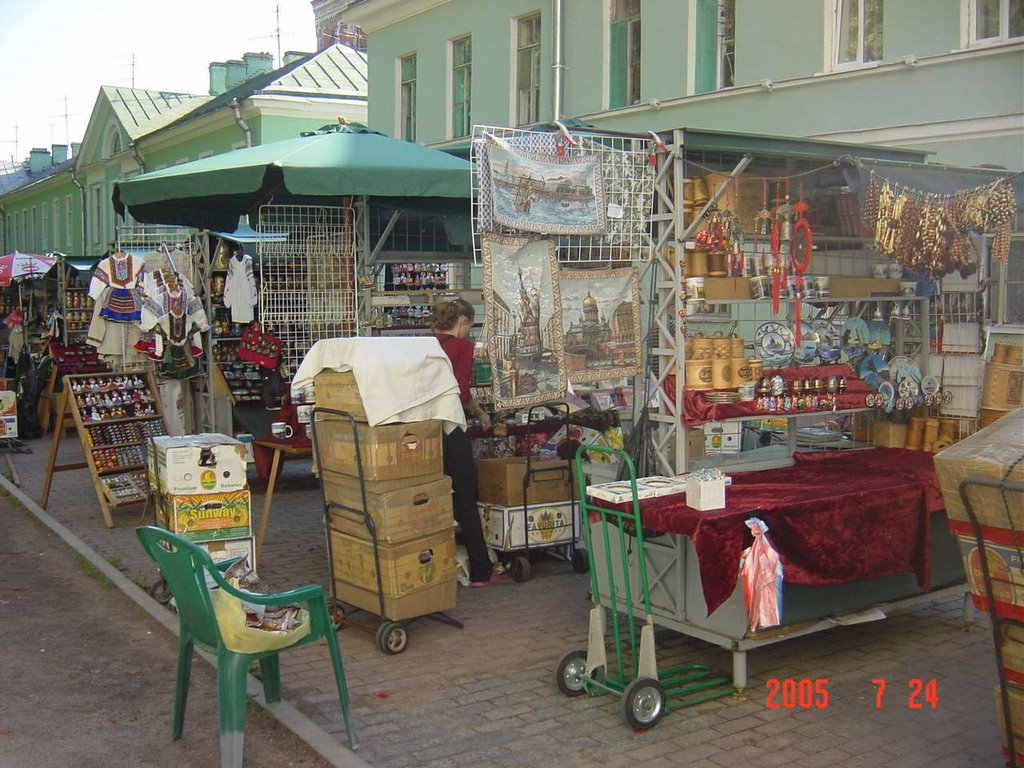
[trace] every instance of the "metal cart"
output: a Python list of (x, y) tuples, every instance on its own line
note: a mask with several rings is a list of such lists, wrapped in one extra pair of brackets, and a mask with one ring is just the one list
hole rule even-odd
[[(625, 720), (633, 728), (646, 729), (655, 725), (668, 709), (690, 706), (734, 693), (728, 677), (715, 672), (705, 665), (690, 662), (659, 670), (656, 659), (654, 629), (635, 468), (632, 459), (623, 451), (601, 446), (582, 446), (576, 454), (575, 465), (586, 549), (590, 562), (592, 608), (590, 616), (587, 650), (571, 650), (562, 657), (555, 670), (555, 684), (567, 696), (614, 694), (621, 697)], [(583, 470), (583, 458), (589, 451), (613, 454), (627, 467), (632, 494), (632, 505), (628, 512), (611, 509), (589, 502)], [(633, 585), (638, 578), (640, 586), (644, 620), (641, 627), (634, 613)], [(610, 608), (613, 654), (609, 665), (604, 608)], [(595, 545), (603, 552), (605, 567), (600, 570), (594, 559)], [(591, 522), (601, 534), (599, 542), (592, 541)], [(613, 545), (621, 555), (616, 562), (612, 557)], [(626, 555), (633, 552), (633, 562)]]
[[(1024, 627), (1024, 623), (1000, 615), (996, 605), (988, 557), (983, 555), (979, 558), (986, 601), (991, 621), (999, 686), (999, 705), (1002, 711), (1002, 721), (1005, 741), (1008, 746), (1008, 768), (1018, 768), (1014, 729), (1024, 729), (1024, 723), (1013, 722), (1003, 656), (1004, 627), (1012, 625)], [(1024, 483), (1001, 481), (988, 478), (968, 477), (959, 483), (959, 494), (972, 527), (978, 552), (985, 553), (986, 549), (981, 525), (972, 507), (968, 492), (971, 486), (992, 488), (1001, 491), (1007, 510), (1007, 522), (1015, 533), (1022, 533), (1014, 527), (1005, 495), (1005, 491), (1024, 492)], [(1024, 568), (1024, 560), (1020, 560), (1020, 567)], [(1016, 554), (1020, 558), (1019, 546)]]
[[(365, 526), (372, 549), (376, 582), (376, 594), (379, 608), (376, 615), (381, 620), (376, 630), (376, 642), (381, 651), (388, 654), (399, 654), (408, 647), (408, 631), (403, 623), (423, 616), (461, 628), (465, 625), (441, 611), (397, 618), (387, 615), (379, 545), (375, 521), (369, 511), (363, 463), (356, 420), (352, 414), (340, 410), (317, 407), (312, 410), (311, 423), (314, 466), (320, 478), (320, 489), (324, 515), (332, 609), (335, 614), (339, 628), (344, 625), (346, 618), (361, 608), (350, 604), (350, 610), (346, 611), (343, 602), (337, 595), (337, 582), (347, 583), (336, 575), (332, 537), (332, 512), (338, 510), (356, 515)], [(328, 419), (347, 420), (350, 425), (358, 477), (360, 507), (355, 507), (327, 500), (322, 468), (320, 464), (322, 434), (318, 430), (317, 424), (322, 423)]]
[[(532, 575), (531, 553), (542, 552), (571, 563), (577, 573), (587, 573), (589, 566), (585, 549), (579, 547), (581, 521), (580, 510), (577, 504), (576, 485), (572, 480), (573, 456), (566, 457), (563, 465), (558, 467), (536, 467), (532, 452), (527, 452), (526, 467), (522, 482), (522, 541), (504, 535), (489, 539), (488, 546), (497, 553), (500, 560), (516, 582), (526, 582)], [(570, 490), (568, 513), (568, 539), (563, 535), (550, 543), (539, 543), (545, 525), (550, 525), (552, 530), (565, 529), (565, 525), (558, 525), (557, 520), (536, 518), (534, 512), (544, 516), (546, 510), (531, 510), (530, 489), (537, 481), (568, 478)], [(572, 423), (568, 403), (551, 403), (544, 406), (532, 406), (528, 412), (526, 440), (532, 442), (533, 428), (539, 421), (562, 423), (568, 432)], [(503, 531), (515, 522), (501, 526)], [(546, 410), (550, 415), (538, 416)]]

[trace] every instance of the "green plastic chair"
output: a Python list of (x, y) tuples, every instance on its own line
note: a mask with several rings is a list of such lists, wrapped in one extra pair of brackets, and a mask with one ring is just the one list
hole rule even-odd
[[(268, 703), (280, 701), (280, 652), (324, 638), (328, 646), (341, 705), (348, 742), (354, 751), (357, 747), (341, 653), (322, 587), (313, 584), (285, 592), (263, 595), (238, 590), (227, 582), (222, 573), (238, 559), (215, 563), (204, 549), (162, 528), (144, 525), (135, 531), (145, 550), (156, 562), (175, 600), (180, 623), (172, 739), (182, 736), (194, 645), (216, 655), (221, 763), (222, 768), (242, 768), (247, 695), (247, 673), (252, 662), (259, 660), (265, 697)], [(224, 614), (218, 607), (234, 602), (235, 598), (254, 604), (272, 605), (304, 603), (309, 617), (300, 631), (286, 637), (284, 647), (243, 652), (244, 645), (234, 635), (227, 645), (217, 615), (224, 621)], [(215, 598), (207, 583), (216, 584), (223, 592)], [(250, 629), (265, 636), (278, 634)]]

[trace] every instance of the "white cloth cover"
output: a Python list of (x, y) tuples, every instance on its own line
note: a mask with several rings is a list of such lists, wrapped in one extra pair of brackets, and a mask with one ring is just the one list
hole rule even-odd
[(352, 371), (370, 425), (438, 419), (443, 420), (445, 433), (466, 425), (465, 415), (459, 396), (459, 389), (450, 361), (435, 337), (355, 337), (320, 340), (316, 342), (299, 365), (291, 384), (293, 395), (313, 384), (315, 376), (323, 370)]

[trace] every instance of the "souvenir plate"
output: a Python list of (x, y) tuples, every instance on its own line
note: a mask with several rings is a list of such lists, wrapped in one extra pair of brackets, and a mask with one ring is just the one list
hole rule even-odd
[(850, 317), (844, 322), (842, 335), (841, 358), (843, 362), (848, 362), (862, 356), (871, 340), (871, 335), (866, 321), (860, 317)]
[(764, 362), (765, 366), (769, 368), (782, 366), (793, 357), (795, 350), (793, 331), (784, 323), (777, 321), (767, 321), (758, 327), (753, 340), (754, 350)]
[(882, 381), (879, 386), (878, 394), (882, 399), (882, 405), (887, 412), (891, 412), (895, 406), (896, 398), (896, 391), (891, 381)]
[(809, 363), (813, 362), (817, 359), (821, 343), (821, 337), (817, 330), (809, 323), (805, 321), (801, 321), (801, 340), (800, 344), (795, 351), (795, 359), (801, 363)]
[(858, 368), (858, 376), (872, 389), (878, 391), (884, 377), (888, 371), (888, 365), (882, 356), (877, 353), (869, 353), (862, 358)]
[(920, 386), (922, 393), (927, 396), (934, 396), (939, 391), (940, 387), (938, 379), (935, 376), (929, 375), (923, 377), (921, 381)]
[(839, 360), (841, 353), (841, 333), (833, 326), (829, 323), (820, 321), (813, 324), (819, 336), (819, 340), (818, 355), (822, 362), (829, 363), (835, 362)]
[(919, 386), (917, 381), (911, 378), (902, 378), (898, 384), (898, 391), (901, 397), (909, 399), (915, 399), (919, 393)]

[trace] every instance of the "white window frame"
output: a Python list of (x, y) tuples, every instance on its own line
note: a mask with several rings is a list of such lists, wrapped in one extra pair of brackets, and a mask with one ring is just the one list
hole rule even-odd
[(446, 136), (450, 139), (465, 138), (471, 136), (473, 131), (472, 114), (472, 66), (473, 62), (471, 53), (468, 68), (470, 82), (469, 107), (470, 120), (466, 133), (456, 136), (454, 108), (455, 96), (455, 48), (458, 43), (468, 40), (472, 52), (472, 37), (471, 33), (464, 33), (448, 40), (447, 51), (446, 70), (448, 74), (446, 91)]
[(88, 213), (89, 229), (91, 233), (91, 242), (89, 245), (95, 247), (99, 246), (102, 247), (104, 243), (103, 206), (102, 185), (98, 184), (91, 186), (89, 190), (89, 209)]
[(32, 206), (31, 211), (30, 228), (31, 228), (28, 246), (28, 251), (32, 253), (37, 253), (38, 251), (37, 239), (39, 235), (39, 218), (37, 206)]
[(59, 198), (55, 198), (51, 204), (52, 249), (57, 250), (64, 250), (65, 246), (61, 241), (60, 234), (60, 203)]
[[(716, 57), (717, 67), (716, 80), (717, 90), (735, 87), (736, 41), (736, 14), (738, 4), (737, 0), (718, 0), (717, 5), (718, 17), (716, 29)], [(733, 19), (732, 53), (733, 57), (733, 82), (729, 84), (724, 84), (724, 76), (725, 72), (722, 27), (722, 18), (723, 6), (727, 3), (732, 3)]]
[(962, 49), (981, 48), (998, 45), (1024, 40), (1024, 35), (1012, 37), (1009, 36), (1009, 11), (1010, 3), (1016, 0), (999, 0), (1000, 31), (997, 37), (978, 39), (977, 0), (962, 0), (961, 5), (962, 33), (961, 45)]
[[(515, 126), (530, 125), (540, 121), (542, 109), (540, 96), (542, 88), (541, 70), (538, 71), (538, 80), (535, 85), (537, 94), (536, 119), (531, 121), (520, 122), (519, 54), (521, 50), (536, 49), (539, 59), (543, 59), (543, 13), (538, 10), (512, 19), (512, 40), (511, 85), (510, 124)], [(539, 28), (538, 39), (536, 43), (525, 48), (520, 48), (520, 24), (535, 18), (539, 21)]]
[[(73, 224), (73, 218), (72, 195), (66, 195), (65, 200), (64, 227), (64, 233), (65, 245), (68, 252), (74, 251), (73, 244), (73, 236), (72, 232)], [(81, 247), (84, 249), (85, 245), (84, 242)]]
[(53, 250), (50, 244), (50, 206), (45, 202), (40, 204), (40, 243), (39, 241), (40, 250), (45, 253)]
[(403, 108), (403, 87), (405, 82), (403, 78), (403, 62), (410, 57), (414, 58), (416, 62), (416, 77), (412, 80), (413, 86), (414, 102), (418, 101), (418, 80), (419, 70), (418, 51), (410, 51), (399, 55), (396, 59), (396, 66), (395, 70), (396, 82), (395, 95), (396, 99), (395, 118), (395, 136), (402, 140), (416, 142), (419, 131), (417, 110), (415, 103), (412, 112), (413, 122), (412, 137), (406, 136)]
[[(858, 28), (858, 51), (856, 60), (848, 62), (839, 62), (842, 15), (842, 8), (845, 0), (825, 0), (825, 56), (824, 67), (826, 72), (845, 71), (878, 67), (884, 60), (884, 47), (880, 60), (864, 62), (864, 16), (867, 0), (858, 0), (859, 23)], [(885, 22), (883, 14), (883, 32)]]

